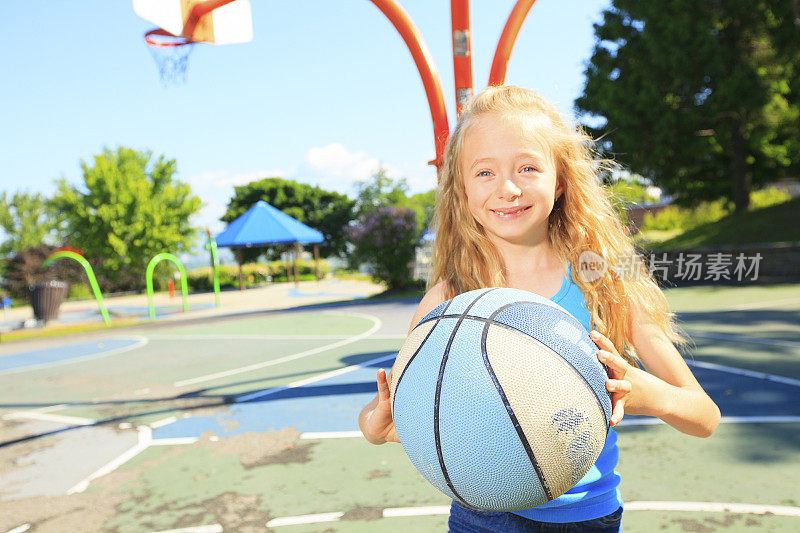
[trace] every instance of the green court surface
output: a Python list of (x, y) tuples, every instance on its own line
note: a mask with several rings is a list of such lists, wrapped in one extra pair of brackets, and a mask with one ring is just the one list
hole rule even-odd
[[(448, 500), (417, 473), (399, 445), (372, 446), (357, 434), (357, 412), (373, 395), (376, 368), (388, 368), (403, 342), (417, 302), (410, 301), (352, 305), (220, 319), (185, 325), (139, 327), (86, 337), (83, 341), (101, 344), (111, 337), (142, 338), (147, 342), (120, 353), (0, 374), (0, 533), (27, 526), (29, 531), (269, 531), (288, 532), (446, 531)], [(697, 377), (722, 410), (724, 421), (710, 439), (691, 438), (663, 424), (647, 424), (630, 416), (618, 427), (625, 531), (800, 531), (800, 284), (752, 288), (671, 288), (665, 293), (696, 345), (685, 355)], [(60, 350), (75, 339), (3, 346), (0, 359), (29, 350)], [(391, 516), (417, 511), (422, 516)]]

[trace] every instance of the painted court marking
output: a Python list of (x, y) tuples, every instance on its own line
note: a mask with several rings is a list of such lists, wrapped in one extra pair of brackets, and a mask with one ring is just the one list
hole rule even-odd
[(235, 398), (235, 402), (239, 403), (251, 401), (258, 399), (286, 390), (306, 385), (345, 374), (349, 373), (364, 367), (390, 360), (396, 358), (396, 353), (391, 355), (382, 357), (321, 374), (308, 378), (290, 383), (285, 386), (259, 391), (243, 396)]
[[(688, 512), (728, 512), (746, 514), (756, 514), (760, 515), (769, 514), (784, 516), (800, 517), (800, 507), (763, 505), (732, 503), (698, 502), (634, 501), (624, 503), (624, 511), (665, 511)], [(278, 527), (283, 526), (332, 522), (340, 520), (344, 513), (340, 512), (314, 514), (274, 518), (266, 523), (266, 527)], [(382, 518), (421, 516), (448, 515), (450, 511), (450, 505), (440, 506), (393, 508), (382, 509)]]
[(381, 320), (376, 316), (360, 313), (349, 312), (347, 313), (335, 313), (331, 312), (330, 314), (341, 314), (366, 318), (373, 321), (373, 326), (367, 331), (361, 334), (341, 340), (341, 341), (282, 357), (277, 359), (220, 372), (180, 381), (174, 383), (174, 387), (182, 387), (248, 372), (303, 358), (308, 356), (327, 351), (356, 342), (370, 336), (382, 326)]
[[(0, 375), (6, 375), (90, 360), (116, 355), (130, 351), (148, 344), (148, 339), (141, 336), (124, 336), (68, 345), (61, 348), (47, 348), (23, 353), (0, 356)], [(104, 342), (131, 341), (131, 344), (108, 350), (102, 350)], [(71, 358), (68, 354), (70, 349), (80, 349), (84, 347), (90, 352), (85, 355), (78, 355)], [(41, 359), (40, 363), (31, 362)]]
[(756, 302), (745, 304), (740, 304), (724, 308), (723, 309), (724, 311), (733, 310), (745, 310), (769, 308), (777, 306), (782, 306), (792, 304), (800, 303), (800, 298), (792, 298), (790, 299), (786, 299), (764, 302)]
[(800, 380), (777, 375), (759, 372), (733, 367), (726, 366), (712, 363), (688, 360), (685, 361), (687, 365), (702, 368), (728, 373), (750, 377), (797, 387), (800, 387)]
[(748, 337), (736, 335), (710, 332), (688, 331), (689, 335), (693, 337), (709, 338), (717, 340), (748, 343), (790, 347), (795, 348), (800, 348), (800, 341), (791, 341), (775, 339)]
[(67, 494), (79, 493), (85, 491), (92, 480), (96, 479), (112, 472), (149, 447), (152, 442), (152, 430), (147, 426), (137, 426), (138, 434), (138, 441), (136, 445), (99, 469), (77, 484), (67, 491)]
[(55, 415), (33, 410), (35, 411), (19, 411), (10, 413), (3, 416), (3, 419), (9, 420), (20, 419), (26, 419), (62, 423), (79, 426), (95, 425), (98, 421), (91, 419), (60, 415)]

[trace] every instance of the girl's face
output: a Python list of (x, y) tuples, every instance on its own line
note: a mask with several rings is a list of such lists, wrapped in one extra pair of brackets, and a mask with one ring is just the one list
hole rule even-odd
[(465, 134), (462, 147), (461, 168), (469, 210), (477, 222), (492, 236), (514, 243), (534, 243), (543, 238), (547, 231), (547, 220), (556, 199), (562, 191), (550, 152), (525, 135), (520, 125), (499, 115), (487, 114), (476, 119)]

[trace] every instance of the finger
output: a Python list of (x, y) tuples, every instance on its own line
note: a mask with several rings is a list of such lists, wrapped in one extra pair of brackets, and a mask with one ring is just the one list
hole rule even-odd
[(628, 363), (620, 356), (604, 350), (598, 350), (597, 355), (598, 359), (611, 370), (614, 376), (624, 376), (628, 369)]
[(624, 415), (625, 400), (621, 399), (616, 402), (613, 410), (611, 419), (610, 424), (612, 427), (618, 424), (622, 419)]
[(378, 396), (380, 401), (389, 400), (389, 386), (387, 381), (386, 374), (384, 369), (379, 369), (377, 375)]
[(624, 380), (609, 379), (606, 383), (606, 387), (609, 392), (617, 392), (621, 394), (626, 394), (631, 392), (632, 388), (630, 381)]
[(590, 333), (590, 336), (595, 343), (600, 348), (608, 351), (614, 353), (618, 353), (613, 343), (607, 337), (595, 330)]

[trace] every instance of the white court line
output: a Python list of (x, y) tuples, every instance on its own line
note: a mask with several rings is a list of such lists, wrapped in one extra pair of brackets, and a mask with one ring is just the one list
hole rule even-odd
[(358, 364), (353, 365), (294, 382), (284, 386), (255, 392), (235, 399), (236, 404), (268, 396), (285, 390), (302, 386), (327, 379), (354, 371), (360, 368), (392, 359), (396, 358), (396, 353), (391, 355), (378, 358)]
[(723, 308), (722, 311), (735, 310), (745, 310), (767, 308), (789, 304), (800, 303), (800, 298), (790, 298), (792, 299), (787, 299), (764, 302), (756, 302), (745, 304), (741, 304)]
[(450, 505), (446, 506), (411, 507), (383, 509), (383, 517), (387, 518), (394, 517), (426, 516), (449, 514), (450, 510)]
[(336, 431), (334, 432), (309, 432), (301, 433), (299, 438), (302, 440), (317, 439), (327, 439), (350, 438), (358, 438), (362, 437), (361, 431)]
[(31, 524), (27, 523), (12, 529), (6, 532), (7, 533), (23, 533), (31, 528)]
[(716, 364), (707, 362), (689, 360), (685, 360), (687, 365), (711, 370), (756, 378), (792, 386), (800, 387), (800, 381), (792, 378), (759, 372)]
[(138, 441), (136, 445), (96, 471), (67, 491), (68, 495), (85, 491), (88, 487), (90, 482), (113, 471), (146, 449), (152, 443), (152, 430), (146, 426), (138, 426)]
[(370, 336), (382, 326), (381, 320), (375, 316), (359, 313), (331, 313), (332, 314), (343, 314), (353, 316), (359, 316), (373, 321), (373, 326), (367, 331), (363, 333), (331, 344), (276, 359), (225, 371), (180, 381), (174, 383), (174, 387), (182, 387), (199, 383), (248, 372), (260, 369), (305, 357), (333, 349), (353, 343)]
[[(163, 340), (289, 340), (294, 341), (317, 340), (329, 340), (350, 339), (351, 335), (269, 335), (249, 334), (245, 335), (237, 334), (202, 334), (200, 335), (162, 335), (156, 336), (152, 335), (149, 337), (150, 341)], [(390, 339), (405, 340), (408, 335), (394, 334), (382, 334), (380, 335), (372, 335), (371, 339)]]
[(733, 503), (701, 502), (677, 502), (655, 501), (634, 501), (622, 503), (625, 511), (681, 511), (704, 512), (727, 512), (747, 514), (765, 514), (770, 513), (775, 515), (800, 517), (800, 507)]
[[(693, 502), (635, 501), (623, 503), (624, 511), (653, 511), (726, 512), (763, 515), (769, 513), (775, 515), (800, 517), (800, 507), (749, 504), (733, 503), (701, 502)], [(341, 512), (315, 514), (275, 518), (266, 523), (266, 527), (274, 527), (304, 524), (312, 524), (337, 521), (345, 514)], [(382, 516), (386, 518), (421, 516), (448, 515), (450, 511), (450, 505), (440, 506), (392, 508), (383, 509)]]
[(800, 341), (789, 341), (777, 339), (766, 339), (751, 337), (720, 333), (687, 331), (691, 337), (696, 337), (707, 338), (726, 341), (770, 345), (800, 348)]
[[(729, 424), (742, 423), (746, 424), (759, 423), (800, 423), (800, 416), (722, 416), (720, 424)], [(647, 418), (631, 419), (624, 418), (617, 426), (635, 426), (652, 425), (667, 424), (660, 419), (648, 417)]]
[(33, 365), (23, 367), (0, 370), (0, 375), (6, 375), (47, 368), (68, 364), (87, 361), (113, 355), (117, 355), (143, 346), (148, 343), (148, 339), (140, 336), (127, 336), (123, 337), (116, 337), (109, 339), (103, 339), (96, 341), (101, 344), (105, 340), (116, 340), (125, 339), (136, 340), (135, 344), (93, 354)]
[(164, 445), (184, 445), (193, 444), (198, 442), (199, 438), (195, 437), (175, 437), (177, 438), (172, 438), (152, 439), (150, 443), (151, 446)]
[(337, 521), (345, 514), (342, 512), (333, 512), (331, 513), (324, 513), (308, 515), (284, 517), (272, 519), (265, 524), (266, 528), (273, 527), (290, 525), (311, 524)]
[[(755, 416), (751, 417), (745, 416), (727, 416), (722, 418), (720, 423), (725, 424), (734, 424), (741, 423), (745, 424), (762, 423), (800, 423), (800, 416)], [(305, 432), (300, 434), (299, 439), (304, 440), (333, 439), (356, 438), (362, 438), (362, 433), (359, 431), (334, 431), (330, 432)], [(624, 418), (617, 426), (637, 426), (667, 424), (660, 419), (647, 417), (638, 419)]]
[(20, 419), (27, 419), (61, 423), (70, 424), (81, 426), (92, 425), (97, 424), (96, 420), (84, 418), (44, 413), (37, 411), (18, 411), (4, 415), (3, 419), (9, 420)]
[(217, 523), (212, 525), (200, 526), (189, 527), (177, 529), (165, 530), (157, 533), (223, 533), (223, 527)]

